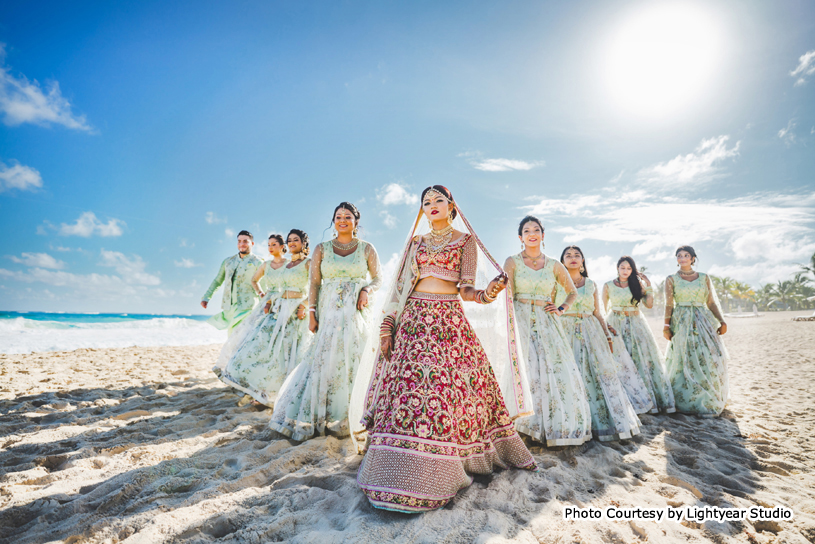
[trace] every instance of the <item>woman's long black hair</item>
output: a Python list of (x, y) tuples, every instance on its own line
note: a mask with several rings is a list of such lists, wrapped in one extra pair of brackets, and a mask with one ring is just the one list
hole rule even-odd
[(620, 264), (625, 261), (629, 264), (632, 270), (628, 280), (628, 287), (632, 294), (631, 303), (635, 306), (637, 306), (644, 296), (644, 292), (639, 277), (639, 273), (633, 258), (629, 256), (621, 256), (617, 263), (617, 268), (619, 268)]

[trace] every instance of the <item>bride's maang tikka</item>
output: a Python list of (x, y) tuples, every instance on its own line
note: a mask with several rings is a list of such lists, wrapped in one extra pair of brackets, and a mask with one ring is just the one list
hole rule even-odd
[(432, 188), (425, 194), (425, 197), (431, 199), (431, 200), (438, 196), (443, 198), (449, 202), (450, 202), (450, 199), (444, 194)]

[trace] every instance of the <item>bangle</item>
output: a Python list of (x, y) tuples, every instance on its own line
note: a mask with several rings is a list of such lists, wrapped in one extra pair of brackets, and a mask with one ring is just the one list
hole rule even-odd
[(665, 324), (663, 328), (670, 328), (670, 324)]
[(316, 308), (312, 307), (310, 309), (309, 307), (309, 312), (317, 313), (316, 312)]

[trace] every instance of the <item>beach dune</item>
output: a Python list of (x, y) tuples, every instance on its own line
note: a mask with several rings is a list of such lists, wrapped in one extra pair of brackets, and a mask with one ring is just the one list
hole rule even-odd
[[(721, 418), (704, 420), (682, 415), (642, 416), (643, 433), (631, 440), (555, 450), (533, 447), (541, 472), (510, 470), (479, 478), (444, 509), (416, 516), (374, 510), (355, 484), (360, 460), (348, 439), (320, 438), (297, 444), (267, 429), (271, 410), (237, 405), (240, 397), (209, 373), (220, 346), (102, 349), (0, 356), (0, 543), (214, 542), (507, 542), (692, 542), (815, 543), (815, 322), (792, 322), (795, 312), (780, 312), (749, 319), (732, 319), (726, 340), (730, 353), (731, 401)], [(795, 512), (792, 520), (708, 522), (563, 520), (563, 507), (677, 507), (696, 506), (742, 507), (787, 505)]]

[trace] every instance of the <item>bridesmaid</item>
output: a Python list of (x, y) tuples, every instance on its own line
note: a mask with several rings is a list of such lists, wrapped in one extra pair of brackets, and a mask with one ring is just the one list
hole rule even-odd
[[(545, 232), (539, 218), (528, 216), (522, 219), (518, 228), (518, 234), (523, 246), (523, 251), (507, 259), (504, 267), (514, 299), (513, 304), (519, 332), (521, 349), (529, 377), (534, 415), (516, 420), (517, 431), (549, 446), (579, 445), (591, 439), (591, 413), (583, 380), (568, 339), (558, 317), (575, 302), (577, 293), (570, 275), (559, 261), (543, 254), (541, 250)], [(558, 284), (562, 286), (566, 297), (559, 307), (553, 303)]]
[(670, 342), (666, 354), (666, 361), (678, 411), (705, 417), (715, 417), (722, 413), (729, 396), (727, 361), (729, 357), (721, 337), (728, 331), (709, 275), (692, 270), (698, 256), (692, 246), (681, 246), (676, 252), (679, 271), (666, 279), (665, 286), (666, 301), (664, 335)]
[[(589, 279), (582, 250), (576, 246), (569, 246), (563, 250), (560, 260), (566, 267), (577, 291), (577, 298), (560, 319), (572, 347), (577, 365), (581, 371), (591, 411), (592, 435), (600, 441), (627, 439), (639, 434), (641, 424), (618, 376), (618, 366), (612, 353), (613, 339), (607, 328), (600, 309), (599, 292), (594, 282)], [(566, 300), (568, 295), (563, 286), (558, 286), (555, 305)]]
[[(226, 360), (220, 377), (222, 381), (244, 392), (253, 398), (256, 403), (272, 406), (283, 383), (296, 364), (298, 354), (306, 348), (311, 335), (307, 328), (305, 296), (307, 292), (309, 259), (308, 236), (302, 230), (294, 229), (287, 236), (288, 248), (292, 252), (291, 262), (274, 271), (272, 287), (266, 295), (264, 304), (258, 306), (242, 325), (239, 334), (233, 335), (223, 349)], [(272, 255), (280, 255), (279, 250)]]
[(310, 346), (280, 391), (270, 424), (272, 429), (300, 442), (316, 435), (331, 434), (340, 437), (349, 436), (349, 404), (359, 364), (366, 350), (370, 350), (371, 311), (368, 298), (381, 286), (380, 265), (377, 253), (372, 245), (356, 237), (361, 213), (350, 202), (342, 202), (334, 209), (333, 224), (337, 236), (317, 246), (311, 262), (309, 297), (309, 330), (315, 333)]
[(623, 256), (618, 261), (617, 266), (618, 278), (605, 284), (603, 290), (603, 302), (607, 312), (606, 320), (611, 331), (621, 336), (626, 349), (634, 362), (641, 378), (647, 387), (653, 404), (652, 413), (671, 413), (676, 411), (673, 392), (665, 368), (662, 356), (650, 327), (639, 309), (641, 303), (647, 308), (652, 308), (654, 302), (653, 289), (648, 278), (638, 272), (634, 260), (629, 256)]
[(287, 263), (284, 256), (287, 250), (282, 237), (280, 234), (270, 234), (268, 241), (268, 248), (271, 258), (258, 268), (251, 282), (254, 289), (262, 301), (272, 292), (278, 292), (280, 289), (280, 278), (283, 272), (283, 268)]

